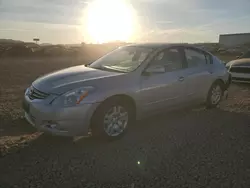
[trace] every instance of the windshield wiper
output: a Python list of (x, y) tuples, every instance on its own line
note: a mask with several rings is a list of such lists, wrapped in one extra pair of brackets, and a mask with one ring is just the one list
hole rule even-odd
[(127, 72), (115, 69), (112, 68), (108, 66), (103, 66), (101, 67), (90, 67), (92, 68), (105, 71), (113, 72), (126, 73), (127, 73)]
[(118, 70), (105, 67), (90, 67), (94, 69), (101, 70), (111, 72), (119, 72), (126, 73)]
[(126, 71), (119, 69), (115, 68), (112, 66), (102, 66), (108, 70), (110, 70), (116, 72), (124, 73), (128, 73), (130, 71)]

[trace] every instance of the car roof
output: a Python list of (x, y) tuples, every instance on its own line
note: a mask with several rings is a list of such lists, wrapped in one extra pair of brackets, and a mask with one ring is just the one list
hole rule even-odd
[(192, 44), (184, 43), (138, 43), (134, 44), (127, 45), (125, 46), (138, 47), (142, 47), (156, 49), (160, 48), (164, 48), (178, 46), (187, 47), (191, 47), (202, 50), (204, 51), (204, 50)]
[(211, 55), (212, 55), (211, 53), (207, 51), (192, 44), (184, 43), (138, 43), (134, 44), (127, 45), (125, 46), (135, 47), (139, 47), (150, 48), (154, 50), (162, 49), (170, 47), (178, 46), (179, 47), (191, 47), (196, 49), (207, 53)]

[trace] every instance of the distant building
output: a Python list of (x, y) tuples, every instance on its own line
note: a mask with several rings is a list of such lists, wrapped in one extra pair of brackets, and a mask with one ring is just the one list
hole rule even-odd
[(246, 44), (248, 43), (249, 45), (250, 41), (250, 33), (238, 33), (236, 34), (223, 34), (219, 36), (219, 44), (226, 47), (235, 46)]

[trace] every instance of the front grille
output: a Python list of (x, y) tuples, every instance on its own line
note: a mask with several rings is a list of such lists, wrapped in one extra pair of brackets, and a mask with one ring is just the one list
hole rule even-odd
[(47, 93), (43, 93), (45, 92), (40, 91), (33, 87), (31, 87), (28, 95), (31, 100), (36, 99), (44, 99), (48, 97), (50, 95)]
[(247, 67), (231, 67), (230, 70), (230, 72), (239, 73), (250, 73), (250, 66), (249, 68)]
[(232, 80), (235, 81), (239, 81), (250, 82), (250, 78), (241, 78), (233, 77)]

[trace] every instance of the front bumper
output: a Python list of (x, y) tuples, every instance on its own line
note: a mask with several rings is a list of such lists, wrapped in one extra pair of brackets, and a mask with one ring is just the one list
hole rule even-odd
[(25, 117), (28, 122), (36, 128), (41, 131), (50, 133), (55, 135), (64, 136), (73, 136), (86, 135), (88, 134), (91, 118), (99, 103), (87, 104), (78, 105), (73, 107), (66, 107), (56, 108), (49, 104), (48, 104), (42, 100), (30, 100), (26, 95), (23, 102), (26, 106), (24, 109), (25, 113)]
[(231, 72), (232, 78), (232, 82), (243, 83), (250, 83), (250, 73), (239, 73)]

